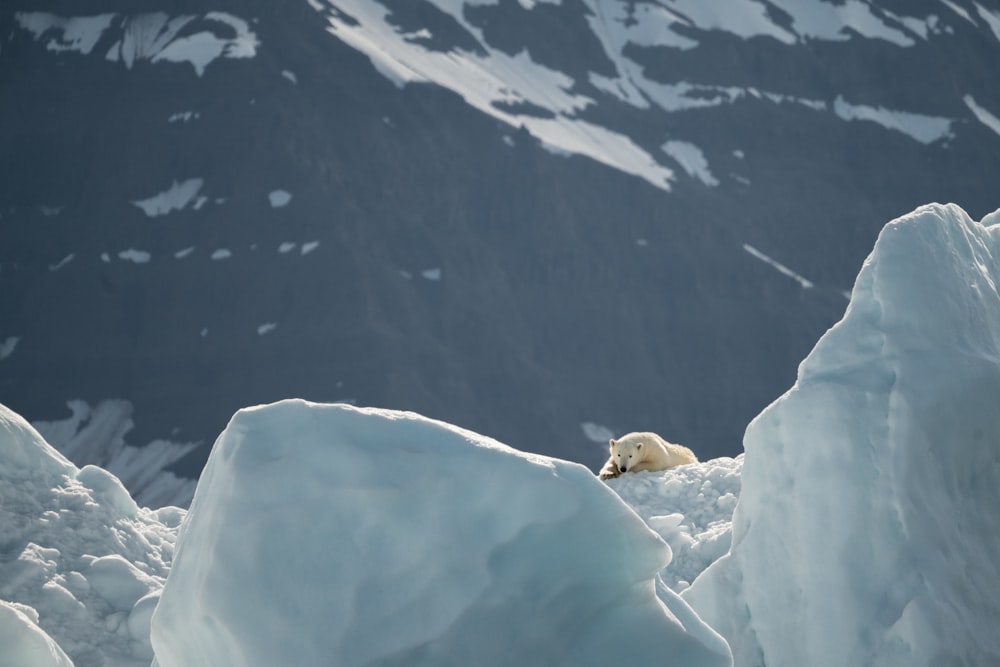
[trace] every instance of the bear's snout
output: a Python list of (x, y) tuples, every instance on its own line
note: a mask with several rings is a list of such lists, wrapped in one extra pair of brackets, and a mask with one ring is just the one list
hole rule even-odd
[(623, 472), (627, 472), (627, 468), (624, 466), (620, 466), (620, 472), (625, 473)]

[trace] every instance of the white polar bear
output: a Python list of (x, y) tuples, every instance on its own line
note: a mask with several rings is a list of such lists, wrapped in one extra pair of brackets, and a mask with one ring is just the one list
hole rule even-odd
[(610, 440), (610, 457), (599, 474), (600, 479), (614, 478), (625, 472), (659, 471), (686, 464), (697, 463), (697, 457), (689, 448), (668, 442), (655, 433), (647, 432), (633, 432), (619, 438)]

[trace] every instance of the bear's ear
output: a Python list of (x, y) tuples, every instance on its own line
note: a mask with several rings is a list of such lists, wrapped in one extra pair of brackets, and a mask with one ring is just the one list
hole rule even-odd
[(613, 438), (609, 440), (609, 445), (611, 450), (613, 451), (617, 443), (616, 442)]
[(637, 444), (636, 447), (637, 450), (642, 448), (642, 443), (641, 442)]

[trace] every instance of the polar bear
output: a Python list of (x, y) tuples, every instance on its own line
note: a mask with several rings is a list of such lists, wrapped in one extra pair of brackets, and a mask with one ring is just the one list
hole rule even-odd
[(599, 474), (600, 479), (614, 478), (625, 472), (659, 471), (678, 466), (698, 462), (696, 456), (689, 448), (668, 442), (655, 433), (647, 432), (633, 432), (619, 438), (610, 440), (610, 457)]

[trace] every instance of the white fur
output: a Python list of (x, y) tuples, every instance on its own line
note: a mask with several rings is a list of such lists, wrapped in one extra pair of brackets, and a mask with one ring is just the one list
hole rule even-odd
[(601, 479), (613, 478), (625, 472), (659, 471), (678, 466), (697, 462), (697, 457), (689, 448), (668, 442), (655, 433), (647, 432), (634, 432), (610, 441), (610, 457), (599, 474)]

